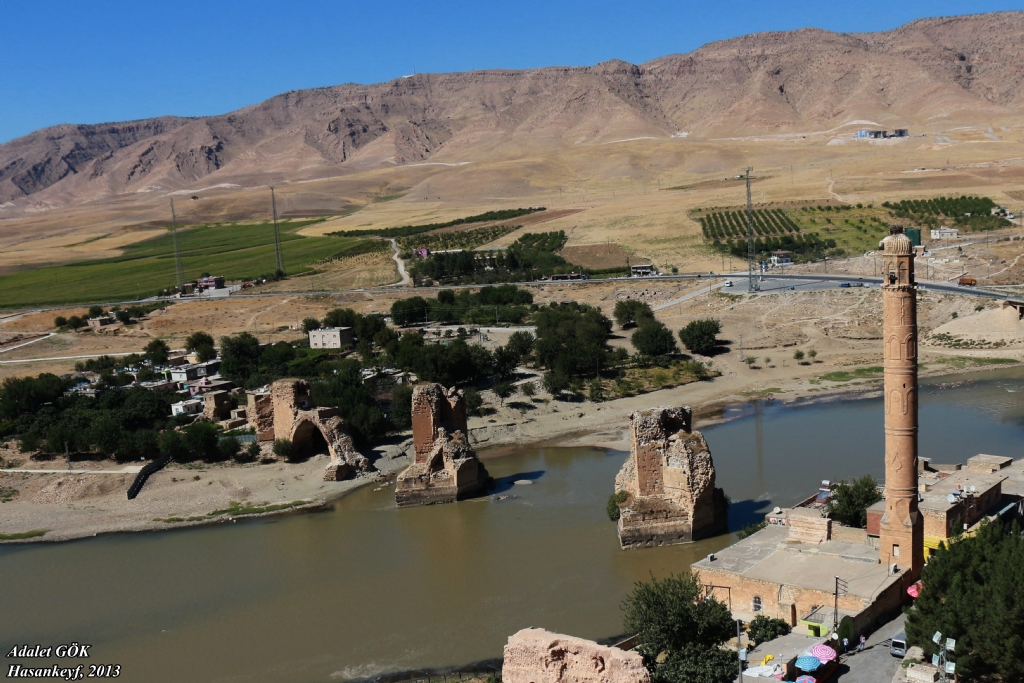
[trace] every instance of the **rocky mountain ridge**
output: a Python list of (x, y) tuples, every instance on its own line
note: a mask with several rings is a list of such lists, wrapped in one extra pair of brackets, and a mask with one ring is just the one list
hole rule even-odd
[(532, 147), (553, 148), (645, 136), (689, 136), (706, 138), (831, 130), (856, 121), (872, 121), (889, 128), (976, 122), (1019, 113), (1024, 105), (1024, 11), (922, 20), (883, 33), (841, 34), (815, 29), (755, 34), (708, 44), (689, 53), (666, 56), (640, 65), (614, 60), (591, 66), (416, 75), (374, 85), (346, 85), (289, 92), (225, 115), (189, 119), (168, 117), (112, 124), (55, 126), (0, 145), (0, 203), (62, 205), (128, 192), (165, 191), (222, 183), (314, 178), (367, 167), (517, 155)]

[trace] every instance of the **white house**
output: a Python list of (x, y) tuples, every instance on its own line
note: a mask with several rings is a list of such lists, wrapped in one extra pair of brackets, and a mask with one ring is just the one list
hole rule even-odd
[(171, 405), (173, 416), (182, 415), (194, 415), (203, 411), (203, 400), (199, 399), (188, 399)]
[(332, 328), (325, 328), (309, 331), (309, 342), (311, 348), (332, 348), (336, 349), (351, 345), (353, 342), (353, 335), (352, 328), (348, 327), (336, 327)]
[(940, 228), (930, 230), (931, 239), (954, 239), (958, 238), (958, 229), (946, 227), (938, 227)]

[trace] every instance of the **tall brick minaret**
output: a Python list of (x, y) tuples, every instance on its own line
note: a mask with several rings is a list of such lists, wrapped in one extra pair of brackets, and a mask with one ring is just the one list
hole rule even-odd
[(918, 342), (916, 292), (913, 245), (900, 226), (891, 226), (889, 235), (879, 243), (883, 260), (883, 305), (885, 445), (885, 512), (881, 520), (880, 535), (880, 562), (887, 564), (896, 564), (912, 582), (919, 578), (923, 562), (923, 520), (918, 510), (918, 386), (917, 356)]

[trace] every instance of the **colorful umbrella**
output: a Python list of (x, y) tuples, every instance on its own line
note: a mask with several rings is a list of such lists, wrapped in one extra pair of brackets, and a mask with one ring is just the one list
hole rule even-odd
[(811, 648), (811, 654), (822, 662), (830, 661), (836, 658), (837, 654), (835, 650), (829, 646), (824, 644), (818, 644)]
[(821, 662), (817, 657), (806, 655), (798, 658), (795, 663), (797, 667), (803, 671), (807, 671), (808, 672), (816, 670), (820, 666)]
[(915, 599), (919, 597), (922, 588), (922, 584), (920, 581), (912, 585), (907, 588), (907, 593)]
[(808, 675), (804, 675), (796, 678), (796, 683), (816, 683), (816, 679), (813, 677)]

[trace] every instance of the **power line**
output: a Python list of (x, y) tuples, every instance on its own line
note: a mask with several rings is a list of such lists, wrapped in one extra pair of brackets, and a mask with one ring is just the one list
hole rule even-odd
[(759, 291), (759, 285), (756, 277), (754, 273), (755, 251), (753, 220), (750, 173), (752, 168), (747, 166), (745, 177), (746, 181), (747, 217), (747, 243), (748, 279), (748, 292), (755, 292)]
[(175, 254), (177, 287), (179, 293), (184, 293), (183, 286), (183, 271), (176, 228), (176, 216), (172, 197), (170, 201), (172, 216), (172, 237)]
[(276, 269), (281, 274), (285, 273), (284, 263), (279, 231), (276, 207), (276, 200), (274, 192), (274, 187), (270, 186), (272, 197), (272, 208), (274, 228), (275, 249), (276, 257)]

